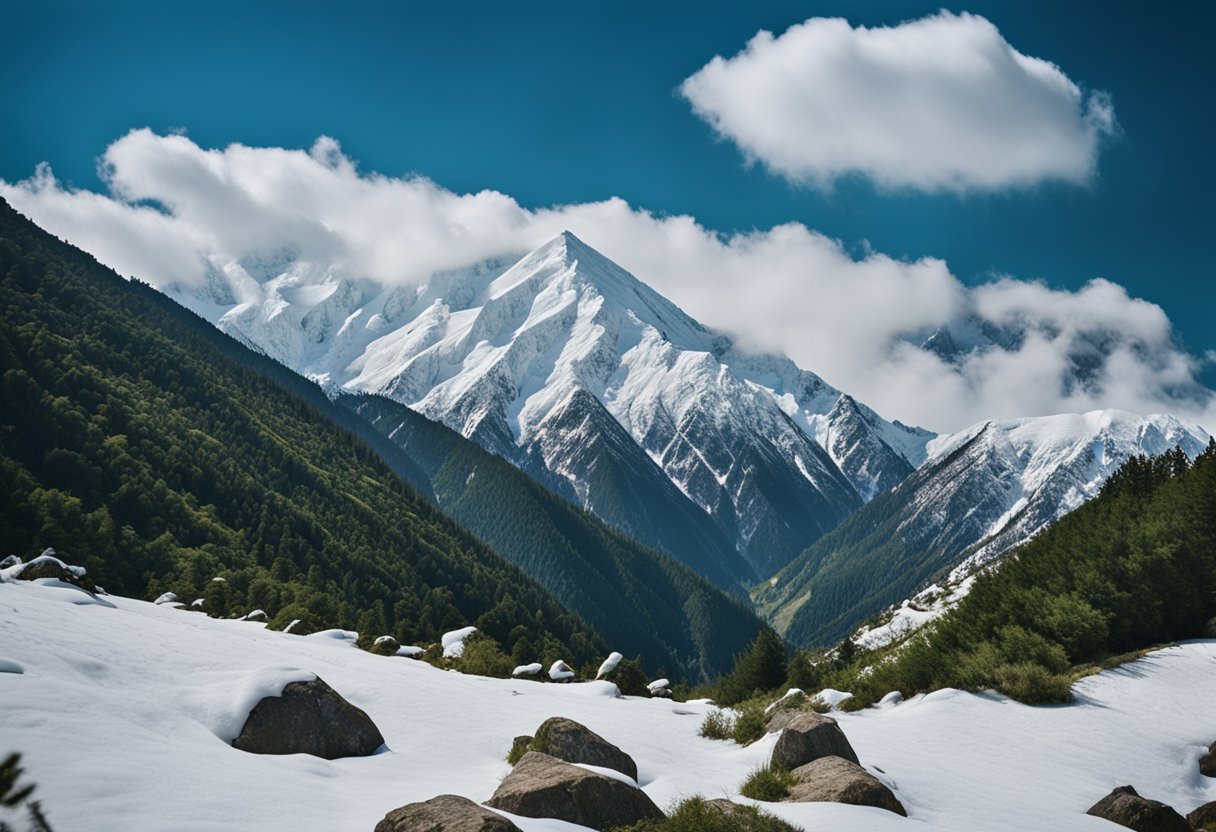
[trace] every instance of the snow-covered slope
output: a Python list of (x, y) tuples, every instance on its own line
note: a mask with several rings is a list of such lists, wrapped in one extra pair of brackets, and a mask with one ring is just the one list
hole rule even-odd
[(1166, 415), (1144, 416), (1114, 410), (983, 423), (929, 443), (927, 461), (893, 490), (873, 500), (826, 537), (803, 552), (753, 596), (767, 618), (789, 637), (799, 643), (830, 643), (842, 637), (867, 618), (917, 592), (940, 573), (963, 564), (969, 569), (998, 557), (1095, 495), (1108, 476), (1133, 454), (1157, 455), (1178, 446), (1192, 458), (1205, 448), (1210, 435), (1201, 427)]
[(723, 336), (707, 330), (653, 290), (567, 232), (511, 265), (496, 263), (434, 276), (426, 285), (382, 290), (343, 281), (309, 264), (273, 261), (217, 271), (206, 293), (178, 298), (227, 331), (334, 389), (384, 394), (452, 427), (638, 538), (689, 561), (676, 539), (699, 537), (696, 548), (743, 580), (767, 576), (875, 494), (895, 484), (922, 461), (930, 433), (887, 421), (784, 358), (746, 354)]
[[(207, 619), (203, 615), (116, 597), (99, 606), (74, 587), (34, 583), (0, 583), (0, 752), (20, 751), (28, 780), (56, 832), (96, 830), (311, 830), (368, 832), (389, 809), (447, 792), (486, 801), (508, 769), (504, 758), (514, 736), (532, 732), (545, 718), (561, 715), (580, 721), (636, 758), (641, 787), (662, 807), (689, 795), (736, 798), (741, 781), (770, 753), (775, 734), (747, 748), (696, 736), (709, 705), (612, 696), (616, 688), (605, 682), (570, 685), (488, 679), (441, 671), (411, 659), (374, 656), (335, 638), (281, 635), (254, 623)], [(1115, 786), (1129, 784), (1185, 813), (1216, 796), (1216, 781), (1198, 775), (1197, 761), (1216, 726), (1216, 641), (1186, 643), (1079, 682), (1072, 706), (1032, 708), (995, 696), (945, 690), (899, 704), (836, 716), (863, 763), (893, 788), (910, 815), (905, 819), (879, 809), (826, 803), (764, 805), (802, 828), (847, 832), (1021, 830), (1096, 831), (1115, 828), (1083, 812)], [(304, 755), (266, 756), (239, 752), (223, 740), (268, 683), (317, 674), (376, 721), (389, 749), (370, 757), (329, 761)], [(525, 832), (583, 829), (563, 822), (513, 818)]]

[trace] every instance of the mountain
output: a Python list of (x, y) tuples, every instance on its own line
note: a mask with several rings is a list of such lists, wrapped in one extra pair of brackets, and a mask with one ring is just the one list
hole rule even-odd
[(1021, 543), (1096, 494), (1108, 476), (1135, 454), (1157, 455), (1178, 446), (1191, 458), (1205, 449), (1209, 436), (1201, 427), (1166, 415), (1142, 416), (1118, 411), (986, 422), (930, 442), (926, 462), (893, 490), (879, 495), (839, 527), (806, 550), (752, 596), (764, 615), (795, 643), (821, 645), (835, 642), (866, 618), (912, 594), (932, 578), (967, 562), (970, 567), (982, 564)]
[(830, 680), (831, 686), (853, 691), (864, 705), (895, 689), (907, 696), (944, 687), (997, 690), (1028, 703), (1069, 701), (1078, 670), (1123, 663), (1133, 652), (1182, 639), (1210, 637), (1216, 608), (1216, 439), (1192, 460), (1178, 447), (1157, 457), (1133, 456), (1106, 479), (1098, 495), (1007, 555), (998, 570), (986, 570), (974, 577), (970, 591), (956, 607), (895, 650), (875, 654), (859, 653), (853, 663)]
[(197, 597), (207, 613), (226, 617), (260, 608), (279, 626), (299, 617), (307, 626), (358, 629), (370, 638), (387, 632), (406, 644), (435, 641), (446, 630), (472, 622), (511, 651), (581, 663), (597, 659), (608, 649), (597, 633), (546, 590), (434, 507), (406, 478), (428, 479), (417, 465), (366, 423), (332, 402), (314, 384), (242, 346), (147, 285), (126, 281), (85, 254), (49, 236), (0, 200), (0, 381), (0, 538), (9, 553), (27, 557), (50, 545), (112, 591), (149, 598), (169, 589), (188, 603)]
[(731, 599), (705, 579), (668, 556), (645, 547), (550, 492), (515, 467), (452, 430), (384, 397), (369, 395), (341, 395), (338, 400), (375, 426), (421, 465), (442, 509), (552, 591), (563, 604), (579, 613), (618, 650), (643, 656), (648, 666), (662, 675), (687, 674), (691, 679), (708, 680), (730, 671), (734, 656), (744, 651), (763, 626), (743, 599)]
[(495, 262), (435, 275), (425, 285), (388, 288), (341, 279), (327, 266), (273, 257), (217, 269), (203, 288), (176, 290), (173, 295), (227, 332), (334, 390), (381, 394), (444, 423), (646, 545), (661, 549), (726, 588), (770, 575), (870, 498), (898, 481), (923, 460), (930, 433), (887, 421), (784, 358), (747, 354), (722, 335), (709, 331), (623, 269), (566, 232), (514, 263)]

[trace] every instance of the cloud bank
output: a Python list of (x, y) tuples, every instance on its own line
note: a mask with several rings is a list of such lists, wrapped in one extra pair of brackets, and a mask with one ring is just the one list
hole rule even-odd
[(747, 233), (719, 235), (688, 216), (658, 216), (616, 199), (530, 211), (502, 193), (456, 194), (420, 177), (394, 178), (360, 172), (333, 139), (320, 138), (309, 151), (232, 145), (221, 150), (202, 149), (184, 136), (161, 136), (139, 129), (111, 144), (101, 161), (108, 194), (68, 189), (44, 166), (22, 183), (0, 182), (0, 194), (46, 229), (80, 246), (122, 274), (138, 277), (163, 289), (200, 286), (237, 270), (266, 279), (285, 263), (304, 264), (318, 273), (388, 285), (423, 282), (436, 271), (526, 253), (566, 228), (631, 271), (707, 325), (729, 333), (747, 347), (786, 354), (889, 417), (947, 432), (986, 418), (1007, 418), (1113, 407), (1144, 413), (1166, 411), (1216, 427), (1216, 400), (1196, 379), (1204, 360), (1180, 349), (1165, 311), (1100, 278), (1074, 292), (1009, 278), (967, 288), (940, 259), (901, 260), (876, 252), (853, 258), (840, 242), (795, 223)]
[(883, 188), (934, 191), (988, 191), (1054, 180), (1083, 183), (1093, 176), (1102, 139), (1117, 130), (1111, 98), (1101, 91), (1087, 95), (1053, 63), (1021, 54), (1006, 41), (994, 25), (982, 17), (945, 12), (892, 27), (854, 28), (840, 18), (812, 18), (778, 36), (760, 30), (734, 58), (716, 57), (681, 84), (679, 91), (719, 135), (735, 142), (749, 160), (758, 161), (792, 182), (827, 187), (844, 174), (862, 174)]

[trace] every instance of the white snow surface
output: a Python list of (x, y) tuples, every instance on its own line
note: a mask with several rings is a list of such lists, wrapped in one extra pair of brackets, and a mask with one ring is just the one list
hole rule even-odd
[[(640, 785), (661, 807), (690, 795), (737, 797), (738, 786), (771, 750), (776, 734), (746, 748), (696, 735), (709, 704), (617, 696), (610, 682), (557, 685), (469, 676), (337, 647), (333, 638), (303, 638), (115, 597), (113, 607), (64, 603), (63, 592), (35, 583), (0, 584), (0, 643), (25, 674), (0, 673), (0, 732), (6, 750), (21, 751), (28, 777), (57, 832), (118, 828), (139, 832), (173, 829), (221, 832), (251, 829), (367, 832), (390, 809), (448, 792), (486, 801), (509, 769), (503, 758), (512, 741), (554, 715), (576, 719), (635, 757)], [(1126, 784), (1185, 813), (1216, 796), (1216, 781), (1199, 775), (1197, 765), (1216, 724), (1216, 640), (1185, 642), (1077, 683), (1071, 706), (1027, 707), (1000, 697), (947, 690), (836, 717), (863, 762), (893, 787), (911, 816), (905, 819), (877, 809), (834, 804), (768, 804), (765, 808), (805, 828), (861, 832), (966, 832), (1003, 831), (1102, 832), (1117, 828), (1084, 812), (1114, 787)], [(240, 753), (222, 739), (256, 695), (314, 673), (371, 716), (386, 738), (387, 750), (370, 757), (328, 761), (304, 755), (271, 756)], [(516, 818), (524, 832), (579, 829), (556, 821)]]

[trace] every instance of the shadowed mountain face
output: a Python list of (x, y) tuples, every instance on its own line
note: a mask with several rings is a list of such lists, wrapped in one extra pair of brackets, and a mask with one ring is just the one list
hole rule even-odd
[(784, 358), (745, 354), (723, 336), (707, 330), (653, 290), (567, 232), (513, 264), (496, 263), (434, 276), (426, 285), (389, 288), (334, 280), (325, 269), (283, 262), (240, 275), (229, 290), (178, 298), (213, 319), (218, 326), (334, 390), (380, 394), (434, 418), (516, 465), (550, 489), (646, 544), (670, 554), (721, 586), (736, 587), (770, 575), (869, 499), (897, 482), (922, 460), (930, 433), (888, 422)]
[(1203, 428), (1165, 415), (1142, 416), (1118, 411), (1097, 411), (1082, 415), (1064, 415), (985, 423), (930, 442), (927, 462), (892, 490), (877, 497), (828, 535), (807, 549), (753, 595), (763, 614), (794, 643), (813, 645), (833, 644), (868, 617), (916, 592), (928, 582), (964, 564), (967, 569), (984, 564), (1024, 541), (1097, 494), (1105, 480), (1133, 454), (1157, 455), (1179, 446), (1191, 458), (1205, 449), (1209, 436)]

